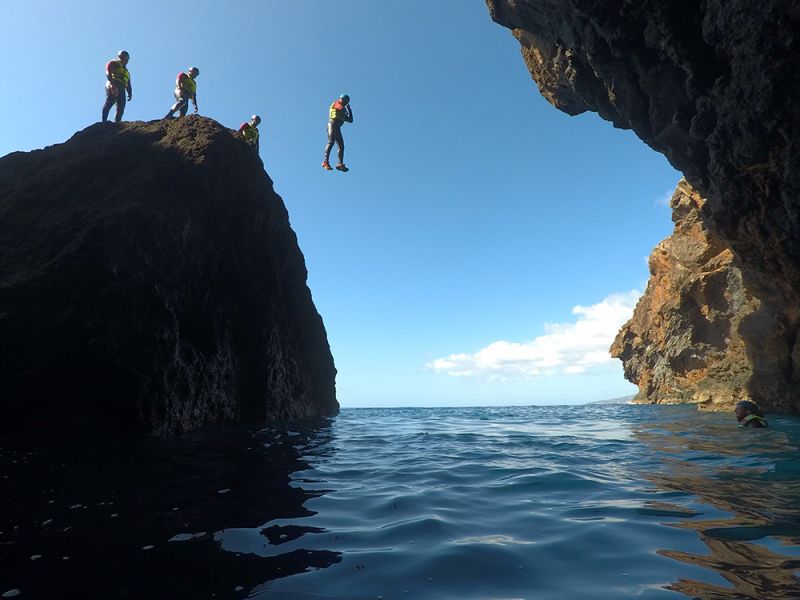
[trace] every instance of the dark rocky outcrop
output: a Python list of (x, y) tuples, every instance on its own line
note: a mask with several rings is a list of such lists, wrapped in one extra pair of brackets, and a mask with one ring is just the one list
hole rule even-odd
[[(800, 328), (800, 128), (800, 4), (783, 0), (766, 0), (757, 4), (740, 0), (708, 0), (692, 3), (652, 0), (637, 3), (629, 0), (486, 0), (494, 20), (511, 29), (521, 44), (524, 58), (545, 99), (570, 115), (592, 110), (618, 127), (632, 129), (645, 143), (666, 156), (705, 200), (696, 214), (709, 234), (730, 248), (744, 274), (743, 287), (755, 298), (781, 298), (780, 309), (765, 316), (762, 311), (740, 315), (742, 326), (755, 334), (743, 337), (742, 367), (752, 373), (735, 392), (773, 407), (800, 410), (800, 351), (796, 342)], [(765, 338), (781, 341), (770, 348), (751, 344)], [(696, 397), (685, 388), (671, 400)], [(706, 385), (710, 372), (697, 380), (696, 392)], [(698, 357), (706, 350), (702, 344), (692, 346)], [(662, 401), (667, 397), (650, 395), (647, 400)], [(625, 362), (628, 374), (637, 370)], [(640, 394), (649, 395), (647, 385)]]
[(173, 121), (92, 125), (65, 143), (29, 153), (14, 153), (0, 159), (0, 421), (2, 428), (97, 429), (166, 435), (208, 425), (336, 413), (335, 370), (325, 331), (306, 284), (307, 271), (283, 203), (257, 157), (227, 129), (207, 118), (190, 117)]

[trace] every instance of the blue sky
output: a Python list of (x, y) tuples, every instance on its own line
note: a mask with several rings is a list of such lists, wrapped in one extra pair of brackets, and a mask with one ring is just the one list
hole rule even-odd
[[(263, 116), (261, 158), (285, 202), (309, 270), (309, 286), (325, 323), (339, 373), (336, 386), (341, 406), (469, 405), (575, 403), (633, 394), (637, 389), (623, 379), (620, 362), (608, 360), (605, 350), (647, 281), (646, 256), (673, 229), (666, 202), (680, 175), (630, 132), (617, 130), (592, 113), (570, 118), (545, 102), (538, 93), (509, 31), (491, 22), (484, 0), (341, 0), (334, 4), (319, 0), (141, 1), (124, 4), (88, 1), (3, 0), (0, 22), (0, 155), (59, 143), (98, 119), (103, 101), (104, 65), (120, 49), (129, 50), (134, 97), (125, 112), (126, 121), (161, 118), (171, 104), (176, 73), (197, 65), (199, 111), (234, 129), (254, 112)], [(343, 91), (351, 96), (355, 122), (344, 127), (349, 174), (321, 170), (328, 104)]]

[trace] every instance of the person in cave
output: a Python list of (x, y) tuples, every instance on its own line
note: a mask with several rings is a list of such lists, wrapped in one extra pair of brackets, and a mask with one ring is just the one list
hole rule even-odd
[(768, 425), (760, 408), (754, 402), (747, 400), (743, 400), (736, 403), (734, 409), (738, 424), (741, 427), (766, 428)]

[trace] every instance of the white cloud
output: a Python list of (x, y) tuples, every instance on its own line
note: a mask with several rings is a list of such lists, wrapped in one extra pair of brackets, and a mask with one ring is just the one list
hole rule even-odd
[(663, 194), (659, 197), (654, 200), (654, 204), (657, 206), (661, 206), (669, 208), (671, 199), (675, 192), (675, 188), (673, 188), (668, 190)]
[(426, 366), (436, 372), (458, 377), (470, 377), (489, 382), (500, 382), (554, 375), (587, 373), (607, 365), (613, 361), (608, 350), (620, 328), (630, 318), (641, 293), (637, 289), (626, 293), (610, 295), (599, 303), (587, 307), (579, 305), (571, 309), (577, 320), (570, 323), (544, 325), (544, 334), (524, 343), (501, 341), (495, 342), (473, 354), (459, 353), (431, 361)]

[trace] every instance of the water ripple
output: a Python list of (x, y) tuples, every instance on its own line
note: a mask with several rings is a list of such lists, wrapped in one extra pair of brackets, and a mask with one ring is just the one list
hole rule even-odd
[(772, 417), (770, 430), (741, 430), (728, 415), (698, 413), (691, 407), (589, 406), (493, 408), (344, 410), (336, 419), (274, 426), (261, 431), (231, 431), (110, 449), (48, 449), (24, 440), (0, 440), (0, 475), (8, 484), (0, 509), (0, 593), (25, 597), (61, 597), (350, 599), (383, 598), (443, 599), (650, 600), (685, 597), (707, 600), (800, 599), (800, 418)]
[[(796, 578), (799, 511), (797, 421), (786, 418), (760, 437), (736, 428), (728, 415), (699, 414), (689, 407), (588, 407), (575, 409), (540, 408), (464, 409), (347, 410), (333, 423), (331, 440), (338, 450), (321, 461), (308, 454), (309, 468), (293, 476), (324, 481), (333, 491), (306, 504), (316, 513), (304, 520), (341, 534), (326, 546), (342, 553), (341, 564), (274, 582), (268, 590), (279, 597), (311, 597), (315, 590), (327, 590), (338, 598), (539, 598), (568, 599), (673, 598), (676, 593), (704, 599), (799, 598), (800, 581)], [(740, 572), (758, 572), (758, 586)], [(743, 543), (753, 559), (745, 562)]]

